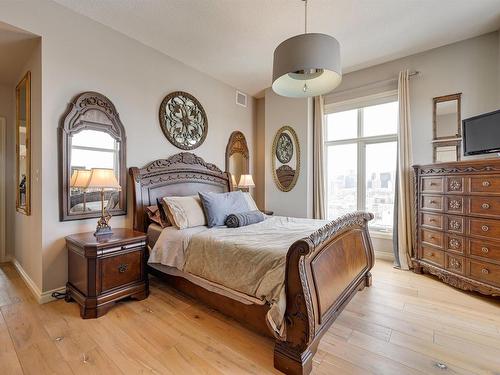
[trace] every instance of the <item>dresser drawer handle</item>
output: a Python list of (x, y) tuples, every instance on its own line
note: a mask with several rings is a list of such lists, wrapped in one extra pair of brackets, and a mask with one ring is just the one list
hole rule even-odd
[(490, 181), (483, 181), (482, 184), (483, 187), (489, 187), (491, 185)]
[(483, 274), (487, 274), (486, 275), (490, 273), (490, 271), (488, 269), (484, 268), (483, 267), (481, 271)]
[(433, 252), (431, 252), (430, 255), (431, 257), (435, 257), (435, 253)]
[(121, 273), (123, 273), (127, 271), (128, 269), (128, 264), (120, 264), (118, 267), (118, 271)]
[(489, 209), (490, 207), (491, 206), (487, 203), (483, 203), (481, 207), (484, 209)]
[(428, 203), (433, 204), (437, 204), (437, 201), (433, 200), (429, 200), (431, 201)]
[(481, 250), (483, 253), (487, 254), (489, 251), (490, 250), (486, 247), (482, 247)]
[(432, 218), (428, 220), (431, 222), (436, 222), (436, 219)]
[(430, 186), (436, 186), (437, 184), (438, 183), (432, 182), (430, 182)]
[(489, 229), (490, 228), (486, 225), (483, 225), (481, 228), (483, 232), (487, 232)]

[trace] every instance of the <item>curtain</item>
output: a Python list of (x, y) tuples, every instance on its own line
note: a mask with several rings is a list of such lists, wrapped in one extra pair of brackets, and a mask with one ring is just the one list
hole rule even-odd
[(413, 243), (414, 226), (413, 225), (413, 214), (414, 210), (413, 203), (413, 178), (411, 166), (412, 164), (412, 152), (410, 110), (409, 85), (409, 71), (406, 70), (399, 73), (398, 88), (399, 111), (398, 138), (398, 148), (396, 178), (394, 217), (395, 224), (393, 228), (393, 234), (395, 265), (401, 269), (408, 270), (411, 265), (411, 258)]
[(325, 193), (326, 183), (325, 184), (324, 160), (324, 100), (323, 96), (318, 96), (314, 98), (313, 138), (313, 217), (316, 219), (325, 219), (326, 215)]

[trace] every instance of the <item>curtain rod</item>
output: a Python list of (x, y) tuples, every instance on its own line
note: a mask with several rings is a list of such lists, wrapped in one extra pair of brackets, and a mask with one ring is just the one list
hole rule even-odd
[[(338, 94), (342, 94), (351, 92), (372, 87), (373, 86), (375, 87), (380, 85), (387, 84), (392, 82), (396, 82), (398, 81), (398, 77), (394, 77), (396, 78), (392, 78), (373, 82), (365, 84), (360, 86), (347, 89), (339, 91), (334, 91), (328, 95), (326, 96), (335, 96)], [(409, 72), (409, 78), (414, 77), (420, 75), (420, 71), (413, 71)]]

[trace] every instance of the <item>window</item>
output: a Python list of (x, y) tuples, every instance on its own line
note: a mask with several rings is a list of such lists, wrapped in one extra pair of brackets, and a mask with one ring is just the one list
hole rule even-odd
[(334, 219), (344, 214), (357, 210), (365, 210), (373, 213), (375, 217), (370, 223), (370, 230), (385, 233), (392, 233), (393, 221), (397, 147), (397, 136), (398, 102), (393, 94), (377, 99), (378, 102), (361, 105), (348, 109), (330, 108), (326, 116), (326, 145), (327, 197), (327, 215), (329, 219)]

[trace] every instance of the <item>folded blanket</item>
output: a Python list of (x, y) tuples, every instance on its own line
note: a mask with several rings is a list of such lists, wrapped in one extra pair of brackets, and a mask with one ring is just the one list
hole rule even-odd
[(235, 228), (249, 225), (258, 223), (265, 220), (265, 215), (260, 211), (256, 210), (254, 211), (250, 211), (242, 213), (232, 214), (228, 215), (225, 221), (225, 225), (230, 228)]

